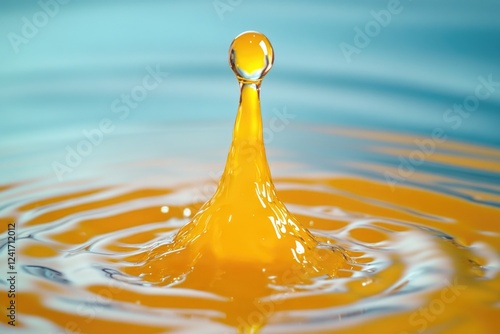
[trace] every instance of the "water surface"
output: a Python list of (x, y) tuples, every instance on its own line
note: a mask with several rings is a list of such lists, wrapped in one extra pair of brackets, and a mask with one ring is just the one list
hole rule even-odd
[[(401, 2), (402, 12), (391, 16), (391, 22), (348, 60), (342, 52), (341, 43), (355, 45), (355, 27), (362, 29), (374, 19), (370, 11), (387, 10), (387, 2), (301, 1), (242, 1), (220, 16), (211, 1), (169, 2), (68, 2), (16, 51), (8, 37), (11, 32), (22, 35), (23, 16), (30, 20), (42, 9), (34, 2), (3, 1), (0, 16), (2, 33), (0, 61), (0, 147), (2, 307), (8, 290), (6, 276), (8, 224), (16, 223), (18, 326), (14, 329), (3, 321), (0, 326), (8, 332), (97, 333), (110, 331), (156, 333), (233, 333), (253, 323), (262, 327), (262, 333), (325, 333), (383, 329), (387, 333), (437, 332), (494, 333), (499, 291), (499, 264), (500, 142), (499, 125), (500, 87), (498, 2), (436, 1)], [(268, 157), (279, 195), (300, 221), (318, 236), (333, 240), (351, 254), (354, 268), (335, 279), (321, 279), (306, 286), (273, 286), (260, 296), (237, 303), (226, 294), (164, 287), (128, 273), (139, 264), (130, 259), (168, 240), (212, 194), (225, 162), (238, 100), (238, 88), (227, 63), (227, 46), (238, 33), (250, 29), (262, 31), (271, 39), (278, 59), (263, 85), (262, 102)], [(146, 95), (127, 104), (122, 94), (138, 93), (148, 74), (152, 79)], [(88, 134), (96, 143), (85, 147)]]

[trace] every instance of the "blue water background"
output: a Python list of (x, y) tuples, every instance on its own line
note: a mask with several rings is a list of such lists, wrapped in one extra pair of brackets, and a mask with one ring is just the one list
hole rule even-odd
[[(428, 0), (401, 0), (397, 6), (390, 1), (252, 1), (248, 0), (138, 1), (70, 1), (66, 2), (2, 0), (0, 4), (0, 149), (6, 161), (29, 151), (21, 149), (30, 145), (43, 154), (33, 163), (48, 173), (55, 158), (63, 159), (66, 145), (75, 145), (83, 136), (83, 131), (98, 128), (103, 118), (112, 120), (115, 133), (127, 133), (131, 127), (146, 129), (152, 126), (187, 129), (186, 124), (229, 124), (223, 128), (228, 142), (238, 100), (238, 86), (227, 62), (227, 50), (233, 38), (243, 31), (256, 30), (266, 34), (275, 48), (276, 64), (263, 82), (262, 97), (263, 118), (266, 122), (280, 111), (293, 115), (293, 123), (372, 129), (430, 137), (434, 130), (442, 129), (449, 139), (498, 148), (500, 142), (500, 1)], [(148, 72), (146, 68), (157, 68), (169, 73), (157, 87), (125, 115), (113, 109), (113, 103), (142, 83)], [(463, 104), (481, 84), (480, 77), (496, 82), (490, 95), (466, 114), (445, 114), (456, 104)], [(196, 146), (201, 151), (210, 149), (209, 140), (190, 143), (187, 135), (184, 143), (158, 143), (162, 146)], [(357, 30), (373, 29), (365, 46), (356, 42)], [(392, 9), (398, 8), (383, 25), (375, 23), (375, 17)], [(4, 182), (14, 178), (21, 162), (16, 162), (2, 178)], [(37, 31), (30, 36), (22, 35), (27, 21), (37, 25)], [(341, 49), (348, 44), (358, 49), (348, 57)], [(51, 4), (53, 17), (48, 16), (40, 3)]]

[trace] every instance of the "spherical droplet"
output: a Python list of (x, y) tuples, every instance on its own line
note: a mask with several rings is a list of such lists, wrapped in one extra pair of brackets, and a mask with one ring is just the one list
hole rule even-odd
[(274, 54), (272, 46), (266, 36), (260, 33), (252, 31), (245, 32), (236, 37), (232, 43), (229, 50), (229, 61), (232, 69), (240, 82), (259, 82), (267, 73), (272, 67), (274, 59)]

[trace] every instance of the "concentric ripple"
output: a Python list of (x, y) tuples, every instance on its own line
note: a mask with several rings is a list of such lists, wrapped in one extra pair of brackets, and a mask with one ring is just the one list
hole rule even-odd
[[(227, 277), (193, 269), (190, 275), (206, 276), (212, 292), (200, 287), (183, 285), (184, 277), (178, 277), (166, 286), (161, 281), (143, 274), (148, 253), (160, 246), (166, 244), (200, 207), (213, 189), (208, 177), (194, 182), (202, 169), (208, 174), (220, 167), (209, 160), (175, 178), (176, 169), (187, 164), (182, 152), (172, 162), (163, 164), (154, 150), (143, 152), (141, 161), (118, 159), (102, 165), (96, 176), (55, 183), (44, 177), (1, 186), (1, 245), (4, 257), (8, 223), (16, 223), (19, 275), (19, 326), (27, 331), (42, 328), (47, 332), (99, 333), (110, 327), (121, 332), (162, 333), (218, 333), (252, 332), (273, 333), (355, 333), (382, 324), (388, 333), (403, 333), (435, 328), (442, 332), (481, 328), (485, 333), (492, 332), (493, 317), (498, 310), (500, 233), (496, 223), (499, 218), (500, 188), (484, 180), (497, 178), (498, 153), (485, 147), (449, 142), (437, 149), (424, 165), (407, 178), (398, 173), (397, 157), (411, 154), (413, 137), (402, 135), (305, 126), (294, 130), (319, 142), (343, 142), (345, 146), (331, 149), (331, 156), (309, 157), (300, 164), (293, 164), (295, 151), (274, 147), (269, 154), (281, 156), (282, 161), (272, 166), (279, 195), (296, 217), (314, 233), (326, 248), (333, 248), (350, 258), (349, 267), (340, 269), (336, 276), (303, 281), (300, 270), (292, 268), (287, 278), (263, 275), (259, 281), (246, 281), (244, 271), (237, 277)], [(160, 133), (137, 133), (126, 138), (120, 137), (102, 149), (111, 154), (118, 145), (147, 145), (159, 140)], [(251, 285), (260, 292), (256, 295), (245, 294), (245, 286)], [(388, 182), (385, 173), (399, 176), (397, 184)], [(343, 155), (346, 148), (362, 153), (358, 155)], [(7, 289), (7, 282), (1, 280), (1, 290)]]

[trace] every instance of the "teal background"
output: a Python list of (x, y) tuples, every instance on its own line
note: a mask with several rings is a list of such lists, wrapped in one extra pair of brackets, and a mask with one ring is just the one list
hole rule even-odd
[[(62, 156), (66, 145), (76, 143), (84, 130), (96, 128), (103, 118), (113, 120), (117, 133), (127, 133), (130, 127), (146, 129), (152, 125), (182, 128), (190, 124), (233, 123), (239, 94), (236, 80), (227, 63), (228, 47), (234, 37), (245, 30), (257, 30), (267, 35), (274, 46), (276, 57), (275, 65), (264, 81), (262, 89), (263, 116), (265, 121), (274, 115), (273, 110), (286, 110), (295, 116), (294, 124), (317, 124), (360, 128), (429, 136), (435, 128), (444, 128), (449, 139), (496, 147), (500, 144), (500, 86), (467, 117), (452, 122), (443, 120), (446, 110), (473, 94), (481, 76), (500, 83), (500, 1), (400, 0), (400, 13), (392, 15), (389, 23), (369, 40), (369, 44), (347, 59), (341, 49), (342, 42), (355, 46), (356, 29), (364, 30), (374, 20), (373, 11), (387, 10), (390, 1), (228, 1), (195, 0), (189, 1), (70, 1), (65, 4), (52, 1), (29, 1), (1, 0), (0, 9), (0, 149), (6, 159), (27, 147), (56, 152), (37, 162), (48, 167), (55, 155)], [(168, 72), (168, 76), (122, 120), (113, 110), (113, 102), (143, 82), (147, 66)], [(37, 32), (16, 47), (12, 36), (22, 36), (27, 21), (38, 23)], [(40, 3), (47, 4), (55, 13), (44, 22), (42, 13), (47, 11)], [(184, 145), (204, 145), (199, 142), (189, 144), (188, 136)], [(228, 136), (232, 127), (226, 126)]]

